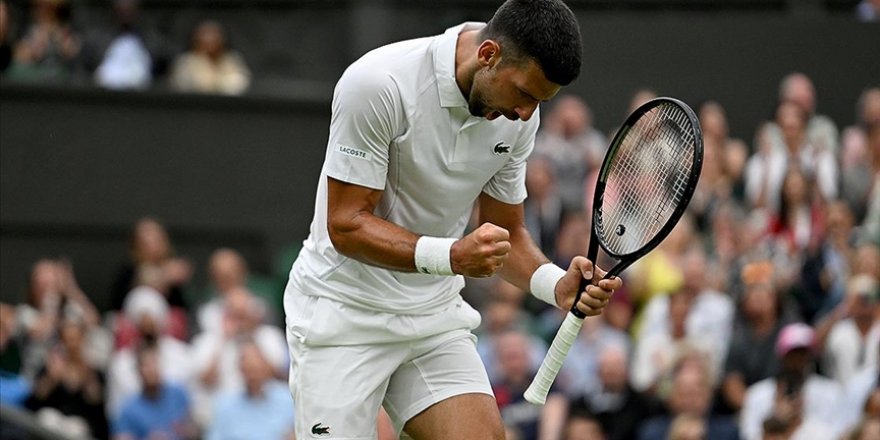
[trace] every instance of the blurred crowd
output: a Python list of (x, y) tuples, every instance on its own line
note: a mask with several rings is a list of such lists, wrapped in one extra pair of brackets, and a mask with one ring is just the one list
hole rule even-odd
[[(805, 74), (793, 73), (780, 80), (778, 105), (770, 121), (755, 121), (758, 128), (752, 141), (729, 136), (725, 110), (719, 102), (705, 101), (696, 108), (703, 129), (705, 154), (700, 182), (686, 214), (663, 244), (623, 273), (625, 282), (601, 317), (587, 319), (544, 408), (528, 404), (522, 397), (564, 315), (504, 281), (470, 283), (464, 295), (483, 310), (484, 324), (478, 341), (511, 439), (617, 440), (622, 439), (880, 439), (880, 368), (880, 132), (880, 87), (867, 87), (856, 103), (858, 118), (841, 127), (821, 113), (812, 81)], [(591, 108), (580, 96), (559, 96), (544, 111), (542, 125), (527, 170), (526, 224), (546, 254), (563, 267), (588, 247), (593, 187), (611, 134), (593, 128)], [(649, 89), (633, 94), (630, 110), (657, 95)], [(603, 256), (598, 263), (607, 269), (615, 263)]]
[[(602, 316), (587, 320), (544, 407), (529, 405), (522, 397), (564, 315), (510, 284), (495, 279), (469, 280), (463, 296), (483, 313), (477, 348), (486, 365), (510, 440), (737, 439), (880, 439), (880, 159), (880, 87), (867, 87), (854, 105), (857, 116), (854, 121), (834, 121), (823, 115), (811, 79), (795, 72), (780, 80), (778, 105), (769, 121), (758, 121), (753, 139), (731, 138), (723, 104), (708, 100), (696, 108), (703, 129), (705, 153), (701, 179), (689, 209), (671, 235), (654, 251), (623, 273), (625, 283)], [(286, 383), (289, 367), (280, 303), (286, 272), (272, 276), (253, 273), (241, 252), (227, 248), (216, 249), (205, 268), (196, 268), (186, 256), (176, 255), (165, 227), (147, 217), (133, 225), (129, 259), (121, 266), (111, 292), (82, 292), (70, 260), (49, 258), (34, 262), (23, 304), (0, 304), (0, 402), (32, 412), (40, 424), (68, 434), (117, 439), (292, 439), (293, 404)], [(112, 0), (116, 27), (84, 36), (70, 25), (71, 5), (67, 0), (14, 1), (0, 0), (0, 76), (16, 81), (63, 82), (83, 73), (99, 86), (114, 89), (142, 89), (162, 83), (181, 91), (238, 94), (247, 90), (252, 76), (242, 56), (229, 47), (227, 30), (218, 22), (205, 20), (194, 27), (187, 51), (172, 54), (153, 30), (140, 26), (137, 0)], [(562, 267), (587, 248), (594, 181), (612, 133), (595, 129), (591, 107), (580, 97), (567, 94), (544, 107), (542, 125), (527, 171), (526, 225), (543, 251)], [(864, 1), (858, 12), (875, 21), (880, 2)], [(16, 426), (0, 425), (1, 438), (27, 438)], [(632, 95), (631, 110), (657, 94), (642, 89)], [(193, 275), (197, 269), (207, 272), (209, 285), (196, 286)], [(97, 310), (94, 295), (110, 298), (110, 310)], [(389, 438), (387, 418), (378, 414), (381, 440)], [(600, 259), (606, 269), (614, 262)]]
[[(771, 120), (760, 122), (752, 141), (729, 136), (724, 107), (711, 100), (696, 107), (704, 135), (705, 160), (695, 196), (683, 218), (662, 245), (624, 272), (625, 283), (602, 316), (587, 320), (544, 407), (527, 404), (522, 397), (564, 315), (499, 279), (470, 279), (462, 295), (483, 313), (478, 342), (510, 440), (727, 439), (876, 439), (880, 433), (880, 287), (880, 87), (867, 87), (856, 103), (857, 119), (841, 127), (821, 113), (813, 83), (805, 74), (793, 73), (781, 79), (777, 107)], [(241, 253), (228, 247), (215, 250), (205, 267), (209, 285), (195, 286), (191, 259), (175, 254), (168, 232), (160, 222), (147, 217), (133, 224), (129, 259), (121, 266), (111, 292), (82, 292), (70, 260), (47, 258), (33, 263), (25, 303), (0, 305), (0, 402), (31, 411), (40, 424), (69, 434), (118, 439), (292, 439), (293, 404), (285, 382), (290, 369), (280, 303), (292, 254), (272, 276), (254, 273)], [(611, 134), (593, 128), (591, 109), (581, 97), (564, 94), (544, 108), (542, 125), (527, 171), (526, 224), (542, 250), (563, 268), (588, 246), (593, 185)], [(657, 95), (650, 89), (633, 94), (630, 110)], [(386, 415), (378, 414), (381, 440), (393, 438)], [(99, 311), (92, 302), (96, 293), (109, 300), (109, 310)], [(14, 426), (1, 426), (2, 438), (18, 438)], [(601, 255), (598, 263), (607, 269), (614, 263)]]
[[(202, 289), (194, 285), (192, 261), (176, 255), (165, 227), (153, 218), (143, 218), (133, 226), (129, 260), (120, 265), (110, 296), (111, 308), (102, 314), (78, 285), (71, 261), (45, 258), (33, 264), (29, 279), (26, 303), (0, 305), (0, 402), (31, 411), (39, 423), (74, 438), (85, 436), (100, 439), (293, 439), (293, 404), (286, 381), (289, 367), (287, 343), (281, 325), (280, 294), (287, 279), (262, 276), (251, 272), (241, 252), (222, 247), (211, 254), (206, 269), (210, 283)], [(0, 439), (29, 439), (22, 430), (4, 423), (0, 428)]]
[[(193, 25), (188, 38), (172, 35), (161, 25), (147, 19), (141, 12), (141, 0), (107, 0), (107, 9), (112, 9), (112, 19), (104, 20), (85, 28), (77, 18), (88, 14), (81, 0), (0, 0), (0, 77), (11, 81), (65, 84), (91, 84), (104, 88), (118, 90), (140, 90), (159, 87), (184, 92), (236, 95), (246, 93), (251, 87), (256, 66), (249, 66), (244, 55), (231, 45), (229, 29), (216, 20), (204, 18)], [(861, 0), (854, 6), (851, 16), (861, 22), (880, 22), (880, 0)], [(180, 2), (182, 6), (204, 6), (205, 2), (190, 0)]]
[[(72, 23), (76, 3), (69, 0), (0, 0), (0, 76), (12, 81), (46, 83), (88, 82), (104, 88), (118, 90), (139, 90), (161, 85), (182, 92), (236, 95), (246, 92), (251, 82), (251, 72), (242, 55), (231, 48), (227, 29), (217, 21), (205, 19), (194, 25), (188, 42), (170, 42), (154, 27), (142, 22), (140, 11), (140, 0), (111, 0), (113, 26), (105, 29), (77, 29)], [(173, 49), (182, 44), (186, 46), (181, 52)]]

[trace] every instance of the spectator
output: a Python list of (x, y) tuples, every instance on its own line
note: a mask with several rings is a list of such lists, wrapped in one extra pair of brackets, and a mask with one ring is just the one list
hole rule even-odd
[[(197, 311), (197, 318), (199, 326), (202, 331), (211, 331), (222, 332), (223, 310), (226, 293), (237, 288), (250, 288), (252, 278), (244, 257), (237, 251), (227, 248), (221, 248), (212, 253), (208, 265), (208, 271), (211, 282), (210, 299), (199, 307)], [(274, 323), (274, 319), (268, 319), (271, 312), (264, 300), (267, 295), (272, 295), (268, 292), (263, 292), (263, 296), (255, 298), (262, 303), (267, 315), (267, 321)]]
[(0, 303), (0, 372), (3, 372), (17, 375), (21, 371), (22, 361), (22, 347), (19, 339), (16, 338), (16, 332), (18, 325), (15, 308), (9, 304)]
[(564, 212), (583, 211), (584, 185), (588, 172), (599, 167), (607, 147), (607, 140), (603, 134), (592, 127), (592, 112), (584, 100), (574, 95), (564, 95), (556, 99), (551, 110), (545, 119), (542, 131), (535, 140), (534, 156), (546, 158), (550, 163), (553, 177), (558, 184), (555, 192), (559, 195)]
[(556, 237), (555, 252), (551, 258), (558, 264), (568, 265), (575, 256), (582, 255), (587, 247), (590, 234), (590, 226), (588, 222), (588, 217), (582, 212), (573, 212), (567, 214), (563, 217)]
[(199, 307), (197, 312), (199, 328), (203, 331), (222, 331), (224, 300), (226, 293), (234, 289), (246, 287), (246, 283), (248, 272), (247, 264), (241, 254), (234, 250), (226, 248), (222, 248), (213, 252), (208, 262), (208, 272), (211, 283), (211, 297), (209, 301)]
[[(565, 425), (562, 440), (607, 440), (608, 438), (604, 433), (599, 419), (595, 416), (587, 411), (578, 409), (573, 409), (569, 415)], [(506, 440), (512, 440), (509, 436)]]
[(531, 366), (529, 358), (529, 340), (523, 332), (510, 331), (498, 337), (496, 347), (501, 374), (497, 380), (491, 383), (504, 424), (512, 425), (521, 435), (524, 440), (548, 440), (558, 438), (561, 434), (567, 411), (567, 403), (564, 396), (552, 389), (544, 406), (536, 406), (524, 400), (523, 394), (533, 378), (536, 371)]
[[(745, 179), (747, 196), (753, 207), (768, 209), (772, 213), (781, 213), (780, 198), (782, 185), (787, 171), (797, 165), (808, 178), (815, 182), (818, 192), (823, 200), (832, 200), (838, 195), (838, 165), (833, 150), (815, 143), (809, 137), (807, 129), (807, 115), (799, 104), (789, 101), (783, 101), (779, 106), (776, 113), (776, 124), (766, 124), (759, 132), (758, 141), (759, 146), (746, 165)], [(782, 141), (781, 145), (774, 145), (775, 130), (779, 130)]]
[(113, 440), (148, 440), (159, 439), (172, 440), (196, 438), (196, 429), (191, 420), (190, 411), (190, 399), (184, 387), (167, 382), (164, 377), (160, 350), (154, 345), (146, 342), (138, 348), (136, 356), (137, 369), (142, 385), (140, 392), (127, 398), (113, 424)]
[(870, 440), (880, 438), (880, 418), (876, 417), (872, 418), (867, 418), (862, 421), (847, 438), (847, 440)]
[(762, 438), (762, 422), (771, 417), (776, 417), (791, 425), (796, 439), (808, 432), (813, 438), (831, 438), (838, 434), (843, 422), (838, 413), (842, 400), (842, 388), (838, 383), (814, 373), (815, 351), (815, 334), (812, 328), (802, 322), (786, 325), (780, 332), (776, 344), (776, 354), (780, 361), (780, 371), (777, 376), (763, 380), (749, 387), (745, 397), (740, 420), (740, 427), (745, 440), (753, 440)]
[[(626, 350), (622, 347), (612, 345), (604, 348), (598, 358), (598, 385), (587, 389), (583, 395), (573, 398), (571, 404), (571, 414), (584, 413), (594, 415), (589, 419), (597, 425), (597, 432), (604, 433), (606, 440), (625, 440), (635, 438), (639, 424), (654, 412), (653, 403), (634, 390), (628, 382), (628, 362)], [(570, 430), (572, 424), (571, 419), (568, 424)]]
[(595, 384), (594, 378), (598, 376), (600, 355), (606, 347), (621, 347), (628, 352), (630, 348), (630, 341), (626, 334), (620, 330), (609, 325), (602, 316), (585, 320), (585, 321), (564, 362), (556, 382), (560, 390), (570, 397), (578, 396), (590, 391)]
[(792, 308), (784, 306), (785, 302), (778, 294), (772, 283), (772, 267), (769, 262), (755, 262), (746, 266), (743, 271), (743, 280), (745, 284), (745, 292), (741, 300), (741, 313), (737, 316), (731, 341), (726, 359), (722, 384), (722, 395), (727, 406), (735, 412), (740, 410), (745, 400), (747, 388), (758, 382), (774, 376), (778, 373), (779, 365), (774, 349), (780, 330), (794, 318)]
[(859, 275), (851, 278), (847, 291), (847, 298), (830, 317), (820, 324), (817, 330), (819, 347), (824, 348), (823, 357), (824, 372), (830, 377), (837, 380), (843, 384), (860, 370), (878, 365), (878, 355), (876, 347), (880, 346), (880, 292), (877, 281), (868, 275)]
[(25, 378), (32, 380), (38, 371), (43, 368), (47, 351), (55, 344), (60, 322), (64, 317), (82, 321), (85, 326), (86, 336), (89, 342), (86, 346), (86, 356), (93, 365), (103, 367), (109, 351), (109, 345), (99, 326), (100, 318), (96, 309), (79, 286), (70, 262), (43, 259), (38, 261), (32, 266), (28, 288), (28, 303), (19, 305), (16, 311), (16, 320), (18, 324), (18, 335), (23, 349), (21, 371)]
[(668, 328), (665, 326), (647, 331), (644, 337), (636, 342), (636, 347), (631, 377), (632, 386), (639, 392), (655, 393), (660, 381), (671, 373), (674, 367), (682, 357), (689, 353), (699, 353), (709, 359), (712, 341), (706, 334), (694, 333), (689, 334), (686, 328), (686, 321), (692, 308), (693, 298), (682, 292), (680, 292), (664, 298), (668, 308)]
[[(635, 263), (626, 273), (627, 279), (626, 289), (637, 308), (643, 309), (655, 295), (678, 291), (684, 283), (683, 267), (680, 261), (690, 244), (697, 239), (693, 218), (686, 213), (681, 218), (667, 238), (662, 241), (656, 249)], [(640, 313), (635, 320), (633, 333), (638, 335), (641, 322)]]
[(0, 0), (0, 75), (3, 75), (12, 62), (12, 42), (13, 40), (11, 26), (11, 22), (8, 5), (5, 0)]
[[(648, 440), (666, 438), (670, 433), (673, 422), (678, 417), (684, 415), (696, 418), (705, 425), (706, 438), (717, 440), (739, 440), (737, 427), (733, 420), (726, 416), (711, 415), (711, 404), (713, 400), (713, 391), (708, 365), (698, 357), (686, 357), (676, 366), (672, 378), (671, 388), (665, 402), (668, 414), (649, 419), (640, 428), (638, 438)], [(680, 426), (679, 429), (685, 431), (691, 431)]]
[[(111, 309), (117, 311), (121, 310), (127, 295), (136, 287), (145, 286), (151, 287), (165, 296), (170, 307), (167, 331), (182, 341), (188, 338), (188, 326), (184, 291), (192, 276), (192, 265), (185, 259), (174, 256), (174, 252), (165, 227), (155, 219), (144, 217), (135, 223), (132, 233), (130, 251), (130, 261), (119, 270), (111, 292)], [(122, 322), (117, 332), (124, 330), (127, 323)], [(124, 345), (131, 341), (116, 341)]]
[[(839, 151), (838, 140), (838, 130), (833, 121), (827, 116), (816, 113), (816, 91), (811, 79), (805, 74), (798, 72), (793, 72), (781, 80), (778, 98), (780, 103), (790, 102), (794, 104), (802, 111), (806, 118), (805, 123), (805, 137), (804, 142), (820, 150), (835, 154)], [(786, 126), (777, 120), (778, 126), (771, 125), (770, 135), (772, 144), (777, 148), (783, 148), (790, 142), (786, 133)]]
[[(18, 340), (15, 336), (17, 321), (14, 307), (0, 302), (0, 404), (20, 407), (31, 393), (31, 383), (20, 374), (21, 366), (21, 348)], [(0, 437), (7, 434), (4, 428), (0, 427)]]
[(742, 140), (730, 138), (725, 111), (721, 105), (714, 101), (708, 101), (699, 107), (699, 117), (703, 135), (704, 145), (704, 155), (703, 166), (699, 183), (694, 195), (689, 205), (691, 212), (697, 212), (700, 230), (706, 230), (711, 222), (710, 216), (718, 204), (730, 199), (743, 200), (742, 174), (748, 155), (748, 148)]
[(868, 146), (873, 155), (872, 159), (873, 181), (869, 192), (866, 213), (861, 225), (861, 230), (860, 235), (862, 239), (875, 245), (880, 246), (880, 153), (876, 153), (880, 150), (880, 123), (871, 126), (868, 132)]
[(285, 379), (288, 372), (289, 364), (286, 339), (283, 332), (277, 327), (263, 324), (265, 313), (263, 305), (246, 288), (235, 288), (227, 293), (223, 318), (222, 332), (203, 331), (193, 339), (191, 363), (194, 369), (195, 392), (194, 396), (196, 421), (202, 426), (209, 426), (212, 419), (213, 401), (220, 393), (238, 390), (243, 386), (244, 380), (238, 366), (241, 342), (248, 340), (254, 340), (271, 364), (276, 378)]
[(529, 196), (524, 203), (524, 212), (526, 226), (536, 243), (545, 255), (553, 256), (556, 252), (556, 240), (560, 232), (563, 214), (563, 203), (557, 191), (555, 176), (552, 165), (548, 159), (541, 157), (534, 157), (529, 160), (526, 175), (526, 186)]
[(876, 164), (880, 161), (876, 148), (869, 148), (869, 135), (873, 126), (880, 126), (880, 88), (873, 87), (865, 90), (860, 96), (857, 107), (857, 119), (855, 124), (844, 129), (842, 136), (842, 148), (840, 156), (841, 174), (842, 179), (840, 196), (849, 204), (855, 215), (857, 224), (864, 219), (875, 179), (874, 177), (879, 169)]
[(819, 247), (808, 249), (804, 256), (805, 260), (801, 268), (798, 296), (810, 306), (808, 313), (803, 313), (814, 322), (821, 320), (825, 315), (838, 306), (845, 296), (846, 284), (852, 269), (852, 265), (856, 250), (855, 245), (857, 239), (854, 227), (854, 218), (848, 205), (842, 201), (834, 201), (826, 206), (824, 218), (824, 236)]
[(628, 108), (627, 115), (631, 114), (635, 110), (642, 105), (647, 102), (658, 97), (657, 93), (653, 90), (649, 88), (642, 88), (633, 93)]
[(263, 355), (259, 347), (252, 341), (245, 341), (240, 345), (239, 366), (244, 382), (244, 389), (231, 392), (218, 399), (214, 417), (207, 435), (206, 440), (232, 440), (246, 438), (266, 440), (281, 440), (293, 438), (294, 408), (288, 386), (275, 378), (274, 368)]
[(874, 22), (880, 20), (880, 0), (861, 0), (858, 4), (855, 9), (856, 16), (860, 22)]
[(36, 413), (38, 420), (50, 429), (60, 430), (69, 434), (102, 438), (107, 436), (107, 422), (104, 412), (104, 386), (102, 374), (86, 358), (84, 341), (86, 337), (87, 325), (81, 318), (66, 318), (61, 321), (59, 332), (59, 342), (50, 349), (47, 355), (45, 366), (34, 381), (33, 392), (25, 404), (27, 408)]
[(778, 213), (771, 221), (769, 232), (772, 237), (776, 239), (777, 244), (782, 252), (794, 258), (809, 247), (816, 248), (824, 230), (824, 225), (821, 207), (817, 205), (811, 197), (814, 193), (810, 178), (798, 166), (791, 166), (784, 175), (779, 199), (780, 203)]
[[(525, 293), (517, 287), (501, 279), (496, 279), (490, 292), (493, 298), (485, 308), (484, 323), (479, 334), (477, 345), (477, 350), (485, 366), (490, 382), (495, 379), (501, 374), (496, 352), (497, 340), (501, 335), (513, 330), (531, 334), (531, 317), (521, 309)], [(542, 361), (547, 349), (547, 344), (537, 336), (530, 336), (530, 367), (536, 370)]]
[[(843, 427), (853, 427), (866, 418), (880, 418), (880, 383), (877, 378), (880, 374), (880, 367), (876, 364), (863, 369), (847, 380), (845, 387), (844, 401), (841, 409), (842, 423)], [(880, 345), (875, 345), (874, 350), (880, 350)]]
[[(716, 373), (720, 371), (730, 341), (734, 312), (733, 302), (727, 294), (713, 290), (708, 286), (706, 254), (700, 246), (690, 246), (681, 257), (683, 280), (682, 288), (675, 292), (687, 298), (677, 310), (684, 312), (685, 327), (681, 329), (682, 333), (674, 336), (669, 332), (675, 328), (672, 318), (673, 307), (669, 295), (656, 295), (649, 302), (643, 311), (641, 328), (636, 334), (636, 340), (639, 345), (649, 335), (658, 336), (664, 334), (672, 336), (674, 340), (686, 340), (693, 346), (701, 349), (710, 357), (712, 371)], [(655, 339), (654, 344), (660, 341)], [(637, 386), (641, 390), (645, 389)]]
[(198, 24), (194, 31), (189, 51), (179, 56), (175, 62), (172, 70), (171, 81), (172, 87), (178, 91), (238, 95), (244, 93), (250, 85), (251, 74), (240, 54), (228, 48), (227, 34), (222, 26), (216, 21), (206, 20)]
[(118, 27), (115, 35), (105, 49), (101, 60), (95, 72), (95, 80), (98, 85), (111, 89), (145, 89), (152, 83), (153, 60), (143, 34), (137, 26), (139, 10), (139, 0), (114, 0), (112, 6), (114, 16)]
[(714, 214), (710, 230), (705, 232), (709, 241), (709, 253), (711, 257), (707, 263), (707, 270), (704, 276), (707, 287), (716, 291), (729, 293), (733, 300), (737, 300), (742, 291), (740, 276), (743, 267), (747, 264), (751, 255), (766, 253), (763, 249), (769, 248), (765, 237), (767, 228), (766, 219), (755, 211), (749, 213), (744, 210), (740, 204), (733, 202), (726, 202), (718, 206)]
[(149, 287), (143, 286), (133, 290), (128, 296), (124, 308), (128, 321), (133, 323), (137, 334), (130, 344), (117, 351), (112, 357), (108, 371), (108, 388), (107, 411), (113, 418), (118, 415), (124, 402), (137, 395), (143, 390), (138, 368), (137, 347), (149, 347), (157, 352), (159, 365), (163, 379), (185, 386), (191, 378), (191, 363), (189, 349), (187, 344), (169, 335), (166, 330), (169, 318), (167, 301), (160, 293)]
[(854, 261), (854, 268), (851, 273), (854, 275), (863, 274), (868, 275), (876, 279), (880, 279), (880, 245), (869, 243), (860, 244), (856, 249), (856, 253)]
[(39, 82), (52, 81), (68, 81), (73, 74), (81, 45), (81, 38), (73, 29), (70, 23), (71, 6), (67, 0), (31, 0), (31, 20), (23, 37), (15, 46), (12, 63), (7, 72), (9, 78)]
[(706, 421), (699, 417), (691, 414), (681, 414), (674, 419), (669, 429), (668, 440), (703, 440), (707, 438), (706, 433)]

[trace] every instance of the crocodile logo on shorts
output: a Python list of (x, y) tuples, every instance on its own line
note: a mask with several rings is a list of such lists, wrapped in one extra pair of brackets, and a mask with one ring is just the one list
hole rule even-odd
[(510, 153), (511, 146), (509, 145), (505, 145), (503, 140), (494, 145), (493, 149), (493, 153), (497, 155), (506, 154)]
[(319, 422), (311, 427), (311, 433), (315, 436), (329, 436), (330, 434), (330, 427), (328, 426), (320, 426), (323, 425)]

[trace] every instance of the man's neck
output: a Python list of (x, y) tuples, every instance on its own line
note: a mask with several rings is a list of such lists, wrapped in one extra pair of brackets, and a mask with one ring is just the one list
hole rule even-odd
[(455, 76), (456, 82), (463, 96), (467, 99), (470, 93), (473, 82), (474, 75), (477, 69), (476, 63), (474, 55), (478, 47), (480, 30), (468, 30), (460, 33), (457, 40), (455, 55)]

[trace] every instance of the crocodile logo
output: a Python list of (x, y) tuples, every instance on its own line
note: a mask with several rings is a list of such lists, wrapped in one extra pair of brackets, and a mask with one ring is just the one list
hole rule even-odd
[(330, 427), (328, 426), (320, 426), (323, 425), (319, 422), (311, 427), (311, 433), (315, 436), (329, 436), (330, 434)]
[(497, 155), (506, 154), (510, 153), (511, 146), (509, 145), (505, 145), (503, 140), (494, 145), (493, 149), (493, 153)]

